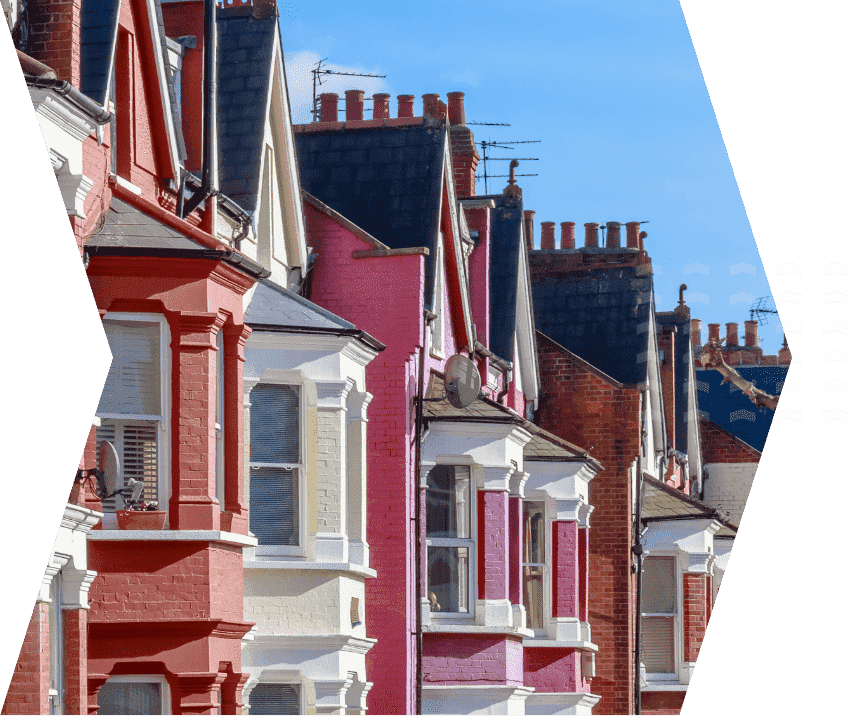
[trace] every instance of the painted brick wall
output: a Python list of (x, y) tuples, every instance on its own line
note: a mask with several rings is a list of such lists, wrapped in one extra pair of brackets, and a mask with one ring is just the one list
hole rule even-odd
[(319, 410), (317, 419), (318, 427), (317, 442), (318, 446), (317, 467), (317, 523), (319, 532), (340, 533), (342, 528), (342, 518), (341, 511), (343, 503), (341, 492), (343, 469), (342, 459), (346, 453), (342, 440), (339, 411), (331, 411)]
[(86, 713), (88, 702), (87, 653), (87, 619), (88, 611), (84, 609), (64, 610), (63, 615), (63, 640), (64, 644), (63, 657), (65, 691), (64, 696), (64, 714)]
[(508, 508), (509, 496), (507, 492), (481, 491), (478, 494), (478, 595), (480, 599), (504, 600), (509, 598), (509, 527)]
[(34, 608), (7, 694), (2, 713), (7, 714), (31, 714), (48, 713), (49, 665), (49, 637), (48, 604), (38, 603)]
[(742, 517), (757, 469), (757, 464), (752, 463), (734, 464), (721, 464), (714, 463), (706, 465), (707, 478), (704, 482), (704, 502), (713, 507), (720, 507), (729, 513), (729, 521), (733, 524), (738, 525)]
[(684, 602), (684, 660), (688, 662), (696, 662), (706, 630), (709, 612), (710, 592), (707, 575), (684, 573), (683, 578)]
[(582, 679), (581, 660), (581, 652), (572, 649), (524, 647), (524, 682), (526, 686), (535, 688), (537, 692), (590, 692), (588, 682)]
[(593, 641), (599, 646), (596, 662), (596, 676), (592, 682), (592, 692), (603, 697), (593, 712), (597, 714), (631, 713), (633, 709), (632, 685), (633, 681), (632, 648), (634, 637), (634, 614), (635, 584), (631, 571), (631, 523), (632, 515), (630, 469), (640, 450), (640, 395), (636, 389), (615, 387), (572, 359), (545, 336), (538, 334), (542, 388), (550, 397), (541, 409), (541, 426), (578, 445), (592, 448), (592, 454), (605, 468), (590, 482), (590, 502), (595, 508), (591, 518), (588, 563), (588, 619), (592, 626)]
[(578, 541), (578, 522), (557, 520), (552, 523), (553, 563), (556, 567), (552, 589), (554, 617), (579, 617), (579, 581), (578, 572), (579, 564)]
[(424, 640), (424, 683), (453, 684), (469, 684), (484, 685), (488, 684), (519, 685), (523, 684), (523, 648), (520, 641), (501, 635), (426, 634)]

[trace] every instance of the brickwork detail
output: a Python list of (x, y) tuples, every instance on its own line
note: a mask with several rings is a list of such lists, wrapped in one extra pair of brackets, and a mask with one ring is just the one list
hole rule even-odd
[(483, 635), (471, 637), (467, 635), (432, 634), (424, 636), (424, 683), (494, 685), (521, 685), (523, 681), (523, 648), (520, 641), (500, 635)]
[(84, 713), (87, 708), (88, 700), (87, 635), (87, 610), (79, 609), (63, 611), (64, 673), (65, 692), (64, 697), (64, 712), (69, 714)]
[(707, 575), (684, 573), (683, 578), (684, 604), (684, 660), (688, 662), (696, 662), (706, 630), (709, 610), (710, 593)]
[(508, 504), (509, 498), (507, 492), (481, 491), (478, 495), (478, 594), (481, 599), (503, 600), (509, 598), (509, 576), (508, 571), (509, 557)]
[(589, 692), (589, 682), (582, 679), (581, 662), (581, 653), (573, 649), (546, 648), (537, 648), (525, 647), (524, 652), (524, 686), (533, 687), (539, 693), (552, 692)]
[(700, 426), (703, 464), (718, 463), (759, 463), (761, 456), (761, 452), (746, 444), (720, 428), (710, 421), (700, 420)]
[(553, 617), (579, 617), (578, 528), (578, 523), (560, 520), (552, 522), (553, 558), (553, 563), (556, 567), (552, 588), (553, 592)]
[(2, 711), (3, 714), (31, 714), (48, 713), (49, 705), (48, 695), (49, 685), (49, 624), (48, 615), (49, 603), (36, 603), (24, 639), (21, 651), (10, 684)]

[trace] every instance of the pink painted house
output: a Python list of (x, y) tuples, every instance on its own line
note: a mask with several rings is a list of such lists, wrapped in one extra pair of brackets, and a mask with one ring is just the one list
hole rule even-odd
[[(532, 420), (540, 396), (521, 190), (512, 179), (502, 195), (476, 196), (474, 135), (465, 125), (462, 93), (450, 93), (448, 108), (434, 95), (424, 95), (423, 116), (414, 116), (414, 97), (398, 96), (398, 118), (389, 118), (388, 95), (375, 94), (373, 118), (364, 119), (362, 91), (347, 91), (342, 123), (336, 94), (321, 95), (320, 122), (295, 127), (300, 176), (304, 189), (307, 242), (318, 257), (307, 279), (307, 297), (370, 334), (387, 347), (366, 366), (368, 390), (375, 396), (369, 407), (367, 512), (370, 565), (378, 575), (364, 584), (369, 638), (377, 640), (366, 656), (370, 690), (367, 707), (373, 713), (589, 713), (599, 698), (590, 692), (595, 646), (591, 641), (587, 601), (588, 483), (602, 467), (581, 449), (539, 428)], [(472, 357), (482, 377), (482, 396), (462, 410), (445, 398), (445, 362), (457, 353)]]

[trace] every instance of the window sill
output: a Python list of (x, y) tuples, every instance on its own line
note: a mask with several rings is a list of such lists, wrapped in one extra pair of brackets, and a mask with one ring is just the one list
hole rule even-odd
[(669, 692), (674, 691), (679, 692), (688, 690), (688, 684), (682, 684), (675, 680), (668, 681), (654, 681), (650, 682), (646, 685), (641, 687), (640, 692)]
[(245, 569), (292, 570), (304, 570), (327, 571), (346, 572), (372, 578), (377, 576), (377, 572), (373, 569), (349, 562), (322, 562), (287, 560), (268, 559), (259, 559), (255, 560), (245, 560), (243, 564)]
[(599, 652), (599, 647), (595, 644), (589, 641), (579, 640), (560, 641), (548, 639), (543, 637), (526, 637), (523, 641), (524, 647), (540, 648), (568, 648), (582, 651)]
[(257, 542), (256, 538), (229, 532), (210, 530), (136, 530), (103, 529), (93, 531), (88, 533), (88, 539), (96, 541), (200, 541), (217, 542), (240, 546), (255, 546)]
[(533, 635), (532, 630), (526, 628), (503, 626), (489, 626), (477, 625), (470, 621), (449, 620), (442, 620), (434, 619), (431, 615), (431, 621), (429, 625), (422, 625), (422, 631), (426, 633), (458, 633), (481, 634), (499, 634), (521, 636), (527, 638)]

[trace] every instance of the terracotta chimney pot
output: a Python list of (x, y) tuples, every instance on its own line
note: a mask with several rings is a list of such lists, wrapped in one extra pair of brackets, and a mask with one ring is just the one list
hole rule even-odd
[(690, 329), (692, 346), (696, 348), (701, 347), (701, 319), (690, 319)]
[(389, 112), (389, 103), (390, 95), (387, 93), (375, 93), (373, 96), (373, 119), (387, 119), (390, 117)]
[(640, 248), (639, 240), (640, 226), (640, 222), (626, 222), (626, 240), (628, 248)]
[(320, 105), (320, 122), (338, 122), (338, 95), (335, 93), (322, 93), (320, 96), (321, 100)]
[(754, 320), (748, 320), (744, 322), (745, 328), (745, 343), (746, 347), (759, 347), (758, 338), (758, 321)]
[(363, 103), (364, 99), (364, 91), (354, 89), (345, 91), (345, 110), (346, 114), (345, 121), (358, 121), (364, 119)]
[(720, 323), (709, 323), (708, 326), (708, 331), (709, 341), (715, 340), (716, 342), (720, 341)]
[(435, 118), (439, 116), (438, 108), (439, 100), (439, 94), (430, 93), (422, 95), (423, 107), (423, 116), (428, 117)]
[(414, 117), (414, 95), (397, 95), (398, 105), (398, 118), (409, 118)]
[(606, 223), (607, 231), (606, 246), (609, 248), (620, 248), (621, 244), (620, 237), (620, 222), (611, 221)]
[(551, 221), (541, 222), (541, 250), (550, 249), (555, 249), (555, 222)]
[(451, 126), (465, 125), (466, 121), (465, 117), (464, 98), (464, 92), (455, 91), (447, 93), (448, 103), (448, 115)]
[(528, 250), (530, 251), (534, 250), (534, 223), (535, 211), (531, 210), (526, 210), (523, 212), (524, 228), (524, 232)]
[(738, 323), (734, 322), (730, 322), (726, 324), (726, 337), (725, 346), (738, 346)]
[(575, 248), (575, 222), (571, 221), (566, 222), (561, 222), (561, 234), (560, 249), (571, 249)]
[(599, 223), (584, 223), (585, 231), (585, 246), (591, 248), (598, 247), (598, 235)]

